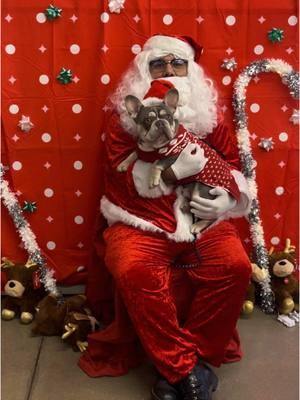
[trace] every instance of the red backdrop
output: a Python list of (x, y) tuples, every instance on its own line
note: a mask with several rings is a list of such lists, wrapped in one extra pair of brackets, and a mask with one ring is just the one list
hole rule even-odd
[[(104, 128), (105, 99), (148, 36), (155, 33), (175, 33), (191, 35), (205, 47), (201, 63), (218, 87), (226, 121), (234, 129), (231, 103), (232, 85), (239, 71), (251, 61), (263, 58), (281, 58), (297, 69), (297, 45), (298, 15), (295, 0), (254, 0), (250, 2), (231, 0), (182, 1), (176, 0), (157, 1), (127, 0), (120, 14), (110, 13), (107, 2), (96, 0), (59, 0), (54, 4), (62, 9), (62, 16), (54, 21), (46, 21), (43, 12), (49, 3), (39, 0), (4, 0), (2, 7), (2, 47), (3, 61), (2, 74), (3, 100), (2, 161), (9, 169), (6, 176), (20, 201), (37, 201), (38, 210), (27, 216), (41, 248), (48, 258), (49, 264), (56, 269), (58, 281), (67, 283), (82, 282), (92, 258), (92, 237), (101, 191), (99, 172)], [(298, 126), (288, 120), (297, 105), (277, 75), (267, 73), (248, 86), (247, 107), (254, 155), (258, 163), (257, 172), (263, 222), (267, 245), (283, 246), (287, 236), (297, 243)], [(3, 208), (3, 255), (18, 261), (26, 256), (11, 220)], [(72, 70), (75, 78), (71, 84), (62, 85), (55, 79), (62, 67)], [(284, 30), (284, 41), (274, 44), (268, 41), (267, 32), (274, 27)], [(18, 123), (22, 115), (29, 116), (35, 126), (28, 134), (20, 130)], [(233, 72), (221, 69), (222, 60), (235, 56), (239, 68)], [(268, 153), (257, 146), (262, 137), (273, 137), (274, 149)], [(249, 249), (249, 234), (246, 222), (239, 221), (242, 240)]]

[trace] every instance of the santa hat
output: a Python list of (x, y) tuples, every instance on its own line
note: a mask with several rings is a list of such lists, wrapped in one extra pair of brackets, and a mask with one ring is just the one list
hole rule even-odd
[(160, 79), (152, 80), (150, 88), (144, 97), (143, 104), (148, 106), (154, 104), (155, 104), (163, 99), (168, 91), (173, 88), (175, 87), (172, 83), (166, 80)]
[(198, 44), (194, 39), (188, 36), (176, 35), (170, 35), (156, 34), (147, 40), (143, 47), (143, 51), (160, 50), (167, 53), (176, 55), (185, 59), (194, 59), (195, 62), (198, 62), (201, 55), (203, 51), (203, 47)]

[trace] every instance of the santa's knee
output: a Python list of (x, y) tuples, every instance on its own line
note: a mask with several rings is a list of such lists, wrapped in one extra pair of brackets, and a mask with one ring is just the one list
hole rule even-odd
[(150, 265), (145, 262), (145, 260), (141, 260), (143, 261), (128, 263), (131, 265), (127, 265), (126, 272), (121, 275), (118, 280), (118, 286), (124, 288), (128, 289), (132, 292), (139, 292), (145, 294), (152, 294), (155, 292), (160, 292), (166, 285), (167, 276), (166, 269), (158, 266)]

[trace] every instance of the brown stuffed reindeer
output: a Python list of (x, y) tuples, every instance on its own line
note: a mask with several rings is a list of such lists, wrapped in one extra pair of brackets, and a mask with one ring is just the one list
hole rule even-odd
[(64, 303), (60, 304), (57, 299), (52, 293), (43, 299), (36, 307), (37, 311), (32, 333), (36, 335), (38, 334), (46, 336), (60, 336), (67, 343), (71, 345), (74, 351), (82, 351), (86, 350), (87, 346), (86, 338), (89, 333), (95, 330), (96, 325), (99, 325), (95, 318), (91, 314), (90, 310), (86, 306), (86, 295), (75, 295), (65, 299)]
[(7, 282), (4, 288), (4, 292), (6, 295), (3, 302), (3, 307), (1, 315), (3, 320), (12, 320), (16, 314), (20, 314), (20, 319), (22, 323), (27, 324), (31, 323), (34, 317), (35, 312), (35, 308), (39, 301), (45, 296), (46, 292), (40, 282), (37, 274), (38, 266), (29, 259), (26, 263), (14, 263), (6, 258), (2, 258), (1, 268), (6, 272), (7, 278)]
[(280, 252), (274, 252), (274, 248), (272, 247), (269, 252), (269, 267), (270, 271), (272, 288), (274, 292), (277, 309), (280, 314), (288, 314), (294, 310), (299, 311), (299, 282), (295, 275), (296, 266), (295, 253), (295, 246), (291, 245), (290, 239), (286, 239), (285, 249)]
[(86, 302), (86, 296), (82, 295), (71, 296), (71, 297), (66, 299), (64, 303), (59, 304), (58, 299), (54, 294), (49, 294), (48, 296), (44, 297), (42, 301), (37, 304), (36, 310), (37, 312), (34, 324), (32, 328), (32, 333), (38, 335), (51, 336), (62, 335), (64, 332), (64, 320), (68, 312), (73, 311), (81, 312)]

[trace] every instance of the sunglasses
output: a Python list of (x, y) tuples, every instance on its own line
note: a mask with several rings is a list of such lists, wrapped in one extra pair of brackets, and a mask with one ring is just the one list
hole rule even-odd
[(151, 61), (150, 60), (149, 66), (152, 71), (158, 72), (162, 72), (166, 70), (167, 64), (171, 65), (173, 69), (177, 71), (182, 70), (187, 66), (188, 62), (187, 60), (179, 58), (175, 58), (169, 61), (165, 61), (164, 59), (158, 58), (160, 59), (155, 59)]

